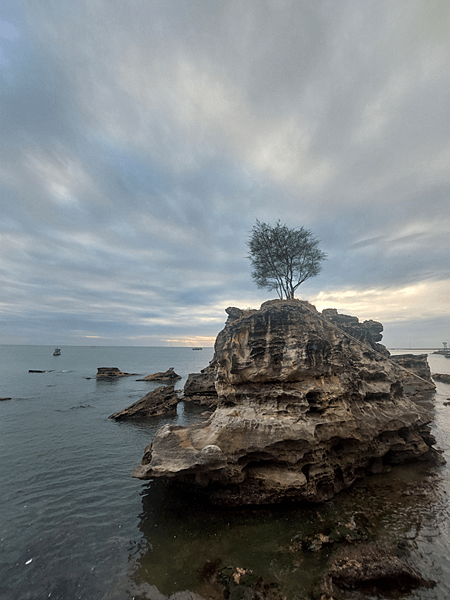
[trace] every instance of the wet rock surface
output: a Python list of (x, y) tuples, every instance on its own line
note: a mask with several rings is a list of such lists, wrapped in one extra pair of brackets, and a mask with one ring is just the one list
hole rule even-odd
[(200, 578), (203, 582), (199, 587), (199, 593), (206, 598), (221, 600), (225, 598), (229, 600), (286, 600), (286, 596), (281, 592), (279, 584), (277, 582), (265, 579), (250, 569), (237, 566), (228, 566), (222, 567), (220, 559), (215, 561), (209, 561), (203, 568), (200, 574)]
[(444, 374), (434, 373), (433, 375), (432, 373), (432, 378), (436, 381), (438, 381), (444, 383), (450, 383), (450, 374)]
[(152, 381), (169, 382), (167, 383), (174, 382), (182, 377), (175, 372), (173, 367), (170, 367), (167, 371), (163, 372), (159, 372), (152, 374), (148, 375), (142, 379), (137, 380), (139, 381)]
[[(447, 586), (441, 587), (442, 564), (430, 564), (430, 557), (418, 552), (418, 541), (429, 538), (442, 521), (448, 499), (441, 486), (440, 469), (419, 463), (393, 467), (384, 473), (360, 480), (353, 487), (331, 500), (319, 505), (286, 505), (227, 509), (207, 506), (192, 494), (192, 489), (187, 486), (183, 496), (164, 481), (151, 481), (148, 492), (148, 519), (155, 512), (156, 485), (166, 488), (167, 493), (159, 497), (171, 519), (164, 523), (164, 536), (158, 535), (161, 524), (148, 523), (143, 527), (151, 548), (145, 557), (141, 557), (139, 577), (151, 577), (149, 581), (167, 594), (171, 588), (164, 585), (166, 580), (160, 575), (170, 557), (176, 556), (176, 571), (171, 573), (171, 580), (183, 581), (181, 589), (190, 589), (206, 599), (225, 600), (229, 598), (229, 588), (221, 577), (221, 572), (228, 580), (244, 572), (248, 576), (239, 578), (240, 587), (234, 588), (241, 598), (265, 597), (251, 595), (256, 582), (261, 579), (269, 593), (284, 595), (290, 600), (319, 600), (324, 593), (322, 587), (336, 556), (352, 547), (359, 548), (367, 544), (381, 547), (414, 569), (424, 581), (437, 580), (437, 589), (432, 591), (418, 590), (414, 598), (446, 599)], [(335, 599), (360, 600), (393, 597), (382, 593), (369, 594), (349, 585), (342, 588), (334, 585)], [(189, 523), (201, 523), (201, 532), (186, 531)]]
[(96, 377), (98, 379), (113, 379), (135, 375), (137, 374), (122, 372), (118, 367), (98, 367)]
[[(327, 500), (365, 475), (382, 471), (388, 464), (397, 464), (418, 458), (432, 460), (438, 457), (432, 447), (434, 439), (427, 424), (433, 416), (407, 387), (404, 370), (379, 349), (379, 324), (370, 321), (364, 326), (364, 341), (356, 339), (357, 319), (351, 321), (352, 334), (347, 334), (305, 301), (266, 301), (257, 312), (226, 309), (229, 316), (226, 326), (216, 339), (214, 362), (219, 406), (208, 421), (188, 428), (165, 425), (146, 449), (141, 466), (134, 469), (133, 476), (143, 479), (163, 477), (202, 488), (212, 502), (227, 505), (276, 503), (286, 500), (317, 502)], [(432, 394), (435, 385), (425, 381), (428, 391), (422, 390), (420, 395)]]
[(216, 370), (214, 366), (210, 365), (204, 369), (199, 373), (191, 373), (188, 377), (183, 390), (183, 400), (192, 402), (209, 407), (215, 407), (218, 403), (218, 396), (215, 388)]
[(333, 556), (321, 587), (321, 593), (320, 600), (354, 600), (367, 598), (367, 595), (387, 598), (399, 598), (410, 593), (413, 589), (434, 587), (434, 581), (424, 579), (416, 570), (396, 555), (388, 548), (375, 543), (364, 543), (353, 546), (342, 548)]
[(111, 415), (109, 418), (117, 421), (131, 419), (143, 419), (156, 416), (165, 415), (176, 414), (177, 406), (179, 399), (178, 395), (173, 386), (161, 386), (149, 392), (145, 396), (135, 403), (124, 409)]

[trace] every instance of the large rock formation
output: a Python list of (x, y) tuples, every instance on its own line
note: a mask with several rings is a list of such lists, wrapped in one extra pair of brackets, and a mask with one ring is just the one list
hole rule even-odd
[[(229, 307), (224, 310), (228, 315), (225, 328), (217, 337), (215, 344), (215, 350), (213, 358), (208, 366), (199, 373), (193, 373), (189, 375), (184, 387), (183, 400), (209, 406), (218, 406), (218, 397), (215, 387), (217, 360), (218, 353), (222, 347), (226, 330), (231, 323), (243, 317), (247, 317), (255, 313), (257, 309), (249, 309), (243, 310), (236, 307)], [(383, 324), (372, 320), (361, 323), (357, 317), (341, 314), (335, 309), (330, 308), (322, 311), (324, 317), (351, 336), (388, 357), (390, 353), (380, 342), (382, 338)], [(423, 364), (419, 368), (423, 371)]]
[(165, 425), (146, 449), (141, 465), (132, 474), (142, 480), (161, 476), (201, 487), (213, 502), (231, 505), (273, 503), (287, 499), (313, 501), (328, 499), (363, 475), (382, 470), (384, 465), (399, 463), (416, 458), (432, 458), (437, 454), (431, 447), (434, 442), (427, 425), (432, 415), (404, 392), (402, 370), (383, 353), (342, 330), (307, 302), (280, 300), (263, 303), (259, 311), (233, 311), (224, 329), (218, 336), (215, 349), (216, 389), (220, 404), (208, 421), (187, 428)]
[(162, 382), (171, 383), (181, 378), (182, 377), (175, 372), (173, 367), (171, 367), (164, 372), (159, 372), (152, 374), (148, 375), (142, 379), (137, 380), (139, 381), (157, 381)]
[(358, 317), (341, 314), (335, 309), (330, 308), (322, 311), (323, 316), (336, 325), (350, 336), (370, 347), (376, 350), (388, 358), (390, 355), (389, 351), (381, 344), (382, 336), (383, 327), (381, 323), (371, 320), (367, 320), (360, 324)]
[(211, 407), (218, 406), (219, 400), (215, 386), (218, 362), (217, 358), (225, 340), (225, 333), (229, 325), (234, 321), (244, 316), (249, 316), (257, 311), (254, 309), (243, 310), (236, 307), (229, 307), (224, 310), (229, 315), (224, 330), (218, 334), (214, 347), (214, 355), (209, 365), (199, 373), (190, 373), (183, 389), (183, 400)]

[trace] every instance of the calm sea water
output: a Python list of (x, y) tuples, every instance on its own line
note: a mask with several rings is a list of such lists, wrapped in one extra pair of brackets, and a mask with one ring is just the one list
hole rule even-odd
[[(73, 600), (150, 598), (157, 599), (188, 589), (206, 594), (202, 574), (208, 561), (249, 568), (278, 583), (289, 598), (306, 598), (323, 572), (332, 548), (306, 553), (297, 542), (342, 522), (363, 520), (376, 539), (394, 542), (423, 576), (437, 581), (435, 589), (417, 590), (407, 598), (435, 600), (450, 597), (450, 408), (443, 404), (450, 396), (450, 385), (438, 384), (433, 431), (449, 464), (431, 471), (417, 465), (393, 469), (390, 473), (367, 479), (322, 507), (307, 509), (298, 507), (227, 510), (207, 509), (188, 498), (169, 496), (161, 482), (132, 480), (131, 473), (157, 429), (167, 421), (185, 425), (204, 419), (203, 409), (180, 403), (176, 417), (157, 418), (145, 423), (116, 423), (107, 416), (135, 402), (158, 384), (136, 381), (136, 376), (108, 382), (95, 380), (97, 367), (112, 366), (144, 376), (173, 366), (183, 378), (176, 387), (182, 389), (186, 376), (208, 365), (213, 350), (193, 351), (189, 348), (63, 347), (61, 357), (52, 357), (53, 348), (45, 346), (0, 346), (0, 396), (13, 398), (0, 404), (0, 600)], [(450, 361), (442, 356), (429, 355), (432, 372), (450, 373)], [(28, 373), (29, 369), (47, 371), (43, 373)]]

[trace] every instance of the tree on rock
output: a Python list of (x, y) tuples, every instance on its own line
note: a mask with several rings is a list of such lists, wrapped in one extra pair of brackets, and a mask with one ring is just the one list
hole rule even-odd
[(314, 237), (311, 231), (303, 228), (289, 228), (278, 221), (274, 227), (269, 224), (261, 222), (257, 220), (247, 243), (249, 250), (249, 257), (253, 268), (252, 277), (259, 288), (267, 288), (271, 290), (276, 290), (280, 298), (292, 299), (297, 288), (307, 279), (318, 275), (322, 267), (321, 263), (325, 260), (327, 255), (318, 248), (319, 241)]

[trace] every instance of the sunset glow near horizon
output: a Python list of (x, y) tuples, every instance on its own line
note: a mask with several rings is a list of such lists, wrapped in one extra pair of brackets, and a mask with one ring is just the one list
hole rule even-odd
[(256, 1), (211, 3), (207, 0), (134, 3), (129, 0), (90, 4), (56, 0), (14, 2), (5, 0), (0, 13), (1, 140), (0, 183), (0, 299), (1, 343), (7, 344), (212, 346), (227, 317), (225, 307), (256, 308), (276, 294), (254, 287), (246, 243), (255, 220), (311, 229), (328, 257), (319, 276), (303, 283), (296, 294), (321, 310), (328, 308), (384, 324), (383, 343), (389, 347), (437, 347), (450, 338), (450, 140), (449, 95), (450, 5), (437, 0), (393, 3)]

